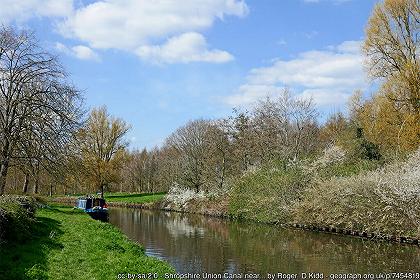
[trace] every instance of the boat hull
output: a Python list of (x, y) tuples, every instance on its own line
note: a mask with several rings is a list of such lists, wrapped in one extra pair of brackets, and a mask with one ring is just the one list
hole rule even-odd
[(109, 220), (109, 216), (108, 211), (93, 211), (91, 212), (87, 212), (92, 218), (96, 220), (105, 221), (107, 222)]

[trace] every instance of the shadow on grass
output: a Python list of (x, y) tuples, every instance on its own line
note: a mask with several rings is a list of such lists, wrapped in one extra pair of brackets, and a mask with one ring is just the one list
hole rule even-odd
[(163, 195), (167, 193), (165, 192), (161, 192), (157, 193), (149, 193), (135, 194), (117, 195), (105, 195), (105, 198), (129, 198), (142, 197), (146, 196)]
[(57, 241), (57, 237), (63, 233), (59, 228), (60, 223), (53, 219), (41, 217), (31, 226), (31, 236), (24, 242), (17, 243), (13, 241), (0, 246), (0, 279), (14, 279), (18, 280), (25, 279), (40, 279), (48, 279), (47, 272), (47, 261), (48, 253), (54, 249), (61, 249), (62, 245)]

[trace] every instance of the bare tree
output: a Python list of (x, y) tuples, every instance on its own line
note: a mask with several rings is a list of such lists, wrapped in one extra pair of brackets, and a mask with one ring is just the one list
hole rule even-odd
[(233, 160), (232, 147), (231, 143), (229, 140), (229, 124), (228, 120), (219, 120), (211, 123), (210, 124), (207, 131), (206, 142), (207, 140), (207, 147), (206, 164), (207, 176), (210, 182), (215, 182), (214, 185), (221, 189), (223, 188), (227, 177), (232, 173)]
[(307, 153), (314, 149), (314, 143), (313, 139), (317, 132), (317, 126), (316, 121), (318, 114), (311, 99), (302, 99), (294, 98), (286, 88), (282, 93), (278, 98), (274, 99), (267, 98), (258, 102), (252, 113), (252, 120), (256, 144), (261, 162), (266, 162), (274, 159), (281, 160), (284, 164), (289, 160), (295, 160), (303, 153)]
[(236, 173), (240, 173), (247, 170), (255, 163), (255, 153), (256, 148), (255, 139), (255, 132), (251, 118), (250, 114), (246, 111), (242, 112), (236, 109), (234, 110), (235, 116), (229, 118), (228, 121), (229, 125), (228, 136), (230, 142), (232, 146), (232, 153), (236, 163)]
[(40, 161), (39, 155), (35, 156), (32, 152), (24, 150), (29, 139), (24, 138), (29, 135), (34, 136), (31, 140), (44, 138), (49, 141), (53, 138), (56, 143), (48, 148), (44, 143), (39, 142), (39, 149), (47, 159), (53, 154), (58, 152), (57, 143), (63, 144), (67, 141), (71, 131), (75, 128), (80, 110), (80, 96), (78, 91), (68, 84), (64, 70), (56, 58), (39, 47), (33, 35), (26, 31), (18, 33), (12, 28), (1, 27), (0, 32), (0, 145), (0, 195), (4, 192), (8, 170), (14, 159), (24, 159)]
[(209, 127), (209, 122), (204, 120), (196, 120), (188, 123), (184, 126), (176, 130), (167, 140), (167, 144), (175, 149), (181, 157), (181, 161), (183, 173), (180, 179), (188, 186), (194, 188), (196, 192), (199, 192), (202, 186), (205, 182), (205, 159), (207, 150), (207, 143), (206, 139)]

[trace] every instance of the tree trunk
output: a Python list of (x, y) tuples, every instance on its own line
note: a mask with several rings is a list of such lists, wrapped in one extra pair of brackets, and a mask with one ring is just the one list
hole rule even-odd
[(0, 195), (3, 195), (5, 191), (7, 176), (9, 165), (10, 156), (9, 156), (11, 152), (10, 149), (10, 144), (8, 140), (7, 141), (7, 137), (5, 143), (0, 143), (3, 144), (0, 161)]
[(8, 170), (9, 164), (8, 160), (4, 160), (2, 164), (0, 164), (0, 195), (3, 195), (5, 191), (6, 182)]
[(101, 185), (101, 197), (103, 200), (104, 196), (104, 185)]
[(36, 164), (34, 172), (34, 179), (35, 179), (33, 192), (35, 193), (33, 194), (37, 194), (39, 189), (39, 182), (40, 164), (38, 160), (36, 163)]
[(52, 197), (53, 193), (53, 184), (50, 184), (50, 191), (49, 196)]
[(24, 185), (23, 186), (22, 191), (25, 195), (28, 191), (29, 179), (29, 174), (27, 173), (25, 173)]
[(37, 194), (39, 189), (39, 178), (38, 173), (35, 177), (35, 179), (33, 191), (34, 194)]
[(223, 155), (222, 162), (221, 178), (219, 179), (221, 179), (220, 182), (220, 189), (224, 188), (223, 187), (225, 176), (225, 172), (226, 164), (225, 155)]

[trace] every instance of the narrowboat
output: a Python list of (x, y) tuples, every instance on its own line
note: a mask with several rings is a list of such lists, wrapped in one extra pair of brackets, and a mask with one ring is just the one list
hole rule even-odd
[(82, 197), (78, 198), (76, 204), (76, 208), (80, 209), (87, 213), (94, 219), (104, 221), (108, 221), (108, 207), (105, 201), (105, 199), (92, 197), (86, 196), (88, 197)]

